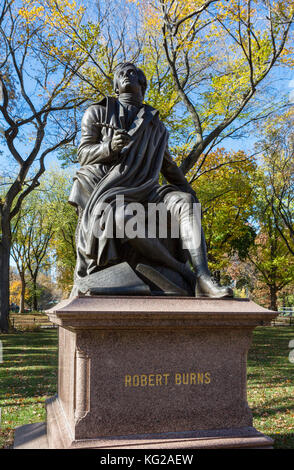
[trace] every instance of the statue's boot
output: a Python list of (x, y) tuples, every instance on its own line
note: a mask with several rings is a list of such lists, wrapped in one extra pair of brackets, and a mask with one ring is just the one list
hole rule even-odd
[(202, 276), (197, 276), (195, 292), (195, 297), (205, 297), (214, 298), (233, 297), (233, 290), (228, 286), (221, 286), (212, 279), (211, 276), (201, 275)]
[[(214, 298), (233, 297), (233, 291), (230, 287), (226, 286), (221, 286), (216, 282), (212, 278), (208, 267), (206, 245), (204, 236), (203, 229), (201, 229), (201, 243), (198, 249), (190, 249), (189, 252), (190, 256), (190, 260), (196, 273), (196, 280), (195, 297), (207, 297)], [(195, 240), (195, 246), (197, 246)]]

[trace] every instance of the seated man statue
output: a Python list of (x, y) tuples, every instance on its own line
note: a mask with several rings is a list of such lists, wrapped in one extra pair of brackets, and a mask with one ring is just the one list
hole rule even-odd
[[(168, 133), (164, 125), (160, 120), (158, 111), (142, 102), (147, 85), (145, 74), (133, 64), (125, 63), (117, 66), (114, 77), (114, 88), (117, 98), (107, 97), (98, 103), (90, 106), (83, 116), (78, 157), (81, 167), (76, 173), (69, 201), (77, 208), (79, 219), (77, 230), (77, 262), (75, 272), (75, 285), (88, 276), (126, 261), (135, 271), (138, 264), (148, 265), (159, 272), (174, 283), (185, 287), (189, 295), (219, 298), (234, 295), (230, 287), (220, 287), (211, 277), (207, 263), (206, 245), (201, 224), (201, 217), (197, 219), (192, 205), (199, 204), (196, 195), (188, 183), (180, 169), (172, 159), (168, 150)], [(102, 209), (108, 206), (115, 212), (116, 233), (124, 229), (131, 216), (128, 210), (119, 210), (116, 206), (118, 198), (123, 202), (123, 209), (127, 209), (128, 204), (139, 203), (145, 208), (150, 204), (163, 204), (171, 218), (176, 219), (179, 226), (179, 239), (152, 237), (148, 237), (147, 231), (139, 236), (128, 236), (128, 230), (123, 231), (123, 236), (109, 236), (110, 216)], [(159, 184), (160, 172), (169, 184)], [(146, 227), (148, 221), (145, 215)]]

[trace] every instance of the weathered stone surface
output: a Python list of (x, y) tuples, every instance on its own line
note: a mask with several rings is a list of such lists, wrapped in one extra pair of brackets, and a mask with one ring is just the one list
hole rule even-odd
[(48, 442), (50, 448), (94, 448), (129, 447), (164, 448), (172, 445), (178, 448), (224, 447), (270, 447), (272, 442), (253, 429), (251, 412), (247, 405), (246, 392), (246, 356), (250, 344), (252, 331), (255, 326), (268, 323), (277, 315), (247, 300), (221, 300), (186, 298), (121, 297), (117, 298), (102, 296), (77, 298), (63, 303), (48, 312), (50, 320), (59, 325), (59, 377), (58, 396), (48, 402), (47, 407)]

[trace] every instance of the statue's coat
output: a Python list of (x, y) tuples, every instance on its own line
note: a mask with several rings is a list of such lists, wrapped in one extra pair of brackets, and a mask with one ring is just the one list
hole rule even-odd
[[(158, 111), (148, 105), (142, 105), (128, 131), (132, 141), (120, 152), (119, 160), (111, 159), (110, 143), (114, 130), (104, 127), (100, 128), (94, 123), (107, 123), (119, 128), (125, 128), (125, 123), (122, 108), (116, 98), (107, 97), (100, 102), (89, 107), (85, 113), (82, 122), (82, 137), (78, 152), (78, 157), (82, 167), (76, 174), (69, 202), (82, 209), (83, 213), (79, 229), (78, 249), (81, 254), (95, 261), (99, 267), (105, 266), (119, 259), (117, 240), (107, 237), (107, 226), (100, 237), (95, 236), (101, 215), (102, 202), (114, 206), (117, 196), (123, 196), (125, 203), (134, 202), (146, 203), (163, 201), (164, 196), (169, 192), (183, 190), (191, 193), (191, 189), (183, 175), (167, 151), (168, 133), (164, 125), (159, 119)], [(160, 186), (159, 181), (160, 172), (173, 184)]]

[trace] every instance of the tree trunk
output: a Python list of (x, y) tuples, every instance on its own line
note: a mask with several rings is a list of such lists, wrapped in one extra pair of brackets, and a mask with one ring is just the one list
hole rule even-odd
[(39, 310), (38, 309), (38, 304), (37, 287), (37, 276), (36, 274), (33, 278), (33, 292), (32, 305), (32, 309), (35, 311)]
[(24, 313), (24, 309), (25, 293), (26, 286), (25, 277), (23, 272), (20, 273), (21, 283), (21, 291), (20, 300), (19, 309), (19, 313)]
[(269, 308), (274, 311), (276, 311), (278, 310), (277, 303), (277, 287), (275, 285), (271, 285), (270, 288), (270, 304)]
[(9, 216), (8, 218), (2, 211), (1, 217), (2, 239), (0, 237), (0, 331), (8, 332), (9, 323), (9, 279), (10, 257), (11, 237)]

